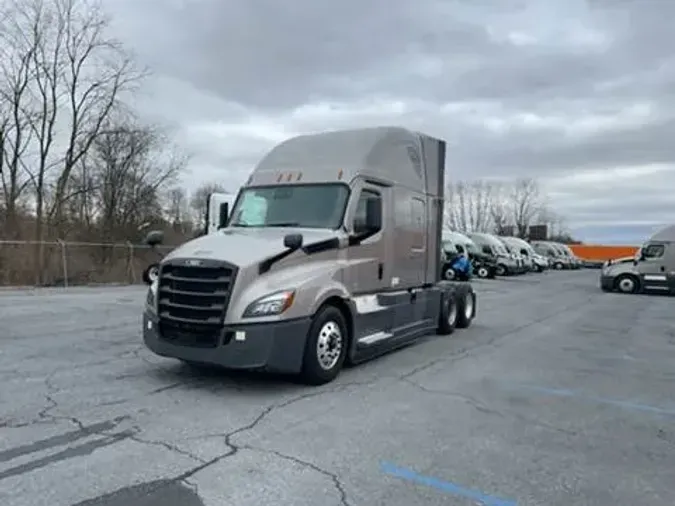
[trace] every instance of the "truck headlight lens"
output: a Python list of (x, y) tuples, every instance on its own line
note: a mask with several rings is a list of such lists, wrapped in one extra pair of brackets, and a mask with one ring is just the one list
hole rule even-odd
[(157, 310), (156, 309), (156, 300), (158, 288), (158, 281), (159, 280), (155, 279), (149, 288), (146, 297), (146, 306), (153, 311)]
[(273, 316), (281, 314), (289, 308), (293, 304), (295, 292), (293, 291), (280, 291), (266, 296), (259, 299), (250, 304), (244, 312), (243, 317), (246, 318), (256, 317)]

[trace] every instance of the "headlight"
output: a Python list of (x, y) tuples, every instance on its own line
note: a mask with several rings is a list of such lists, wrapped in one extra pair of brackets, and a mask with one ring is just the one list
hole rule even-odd
[(156, 279), (150, 286), (147, 293), (146, 298), (146, 304), (150, 309), (155, 310), (156, 306), (156, 299), (158, 288), (158, 280)]
[(280, 291), (266, 296), (259, 299), (250, 304), (244, 312), (243, 317), (245, 318), (256, 317), (273, 316), (281, 314), (289, 308), (290, 308), (294, 300), (295, 291)]

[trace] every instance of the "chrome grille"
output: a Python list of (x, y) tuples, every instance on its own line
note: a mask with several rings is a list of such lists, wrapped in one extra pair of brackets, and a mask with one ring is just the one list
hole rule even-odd
[(217, 346), (221, 339), (223, 323), (237, 272), (236, 267), (223, 262), (208, 260), (174, 259), (162, 265), (159, 273), (158, 296), (159, 333), (162, 338), (185, 346), (208, 347)]

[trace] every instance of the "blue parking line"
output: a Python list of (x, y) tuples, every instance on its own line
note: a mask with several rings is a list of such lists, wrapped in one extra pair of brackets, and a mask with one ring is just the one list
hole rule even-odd
[(484, 506), (517, 506), (516, 502), (512, 500), (508, 500), (488, 495), (482, 492), (465, 488), (455, 484), (432, 477), (419, 474), (412, 470), (400, 467), (390, 463), (381, 463), (381, 472), (388, 475), (397, 477), (415, 483), (425, 485), (434, 489), (460, 497), (476, 501)]
[(581, 392), (565, 389), (558, 389), (526, 385), (515, 385), (516, 389), (527, 390), (553, 396), (575, 398), (579, 399), (617, 407), (624, 409), (642, 412), (648, 412), (662, 415), (675, 416), (675, 409), (662, 408), (633, 402), (599, 397), (585, 394)]

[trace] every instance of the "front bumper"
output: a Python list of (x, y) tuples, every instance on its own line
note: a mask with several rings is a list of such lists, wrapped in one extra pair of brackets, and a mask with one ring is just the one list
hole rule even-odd
[(309, 317), (290, 321), (225, 326), (215, 346), (199, 346), (191, 341), (188, 333), (180, 343), (160, 337), (157, 316), (146, 310), (143, 317), (143, 338), (147, 347), (158, 355), (198, 363), (211, 364), (230, 369), (266, 370), (265, 371), (294, 374), (301, 372), (306, 339), (311, 321)]
[(600, 286), (602, 290), (607, 291), (612, 291), (614, 288), (614, 278), (615, 277), (602, 274), (600, 277)]

